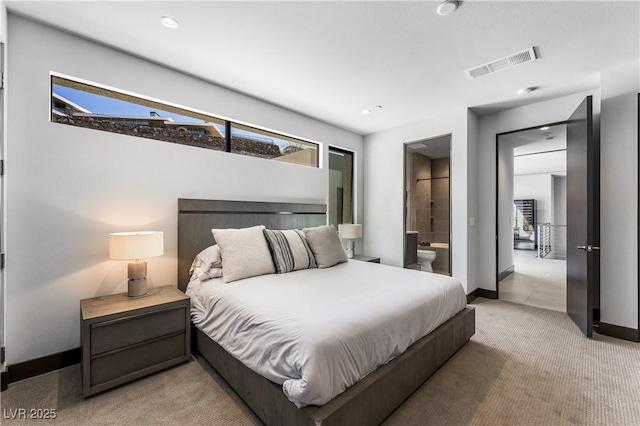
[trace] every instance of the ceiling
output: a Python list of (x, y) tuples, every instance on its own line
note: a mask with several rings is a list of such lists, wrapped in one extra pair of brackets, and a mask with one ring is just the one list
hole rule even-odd
[(566, 123), (553, 126), (547, 126), (547, 129), (539, 128), (531, 129), (499, 136), (499, 143), (514, 146), (514, 175), (545, 174), (549, 173), (553, 175), (562, 176), (566, 175), (567, 160), (566, 151)]
[(451, 147), (451, 136), (449, 135), (444, 136), (407, 144), (407, 148), (412, 152), (415, 152), (426, 156), (435, 159), (450, 157)]
[[(618, 65), (640, 60), (640, 3), (636, 1), (462, 1), (457, 11), (450, 16), (438, 16), (435, 11), (439, 1), (417, 1), (78, 1), (5, 1), (9, 12), (48, 24), (286, 108), (361, 134), (369, 134), (471, 106), (479, 115), (599, 87), (599, 71)], [(472, 80), (467, 77), (465, 70), (499, 59), (534, 46), (540, 59)], [(161, 16), (171, 16), (180, 23), (179, 29), (171, 30), (160, 25)], [(526, 97), (517, 97), (516, 90), (530, 86), (539, 88)], [(373, 109), (369, 115), (360, 114), (364, 109)]]
[(517, 156), (546, 151), (566, 149), (566, 124), (557, 124), (559, 125), (547, 126), (500, 135), (500, 143), (507, 143), (514, 147), (514, 155)]

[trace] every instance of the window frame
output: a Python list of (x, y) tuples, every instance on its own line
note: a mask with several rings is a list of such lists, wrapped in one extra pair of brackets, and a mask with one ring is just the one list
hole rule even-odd
[[(151, 108), (155, 108), (172, 113), (200, 120), (205, 124), (216, 124), (224, 127), (224, 133), (215, 125), (224, 140), (224, 149), (217, 149), (212, 146), (193, 145), (177, 141), (170, 141), (126, 133), (112, 132), (106, 129), (98, 128), (92, 130), (106, 131), (111, 133), (122, 134), (165, 142), (176, 143), (181, 145), (237, 154), (257, 158), (261, 158), (321, 169), (320, 160), (323, 144), (318, 142), (251, 124), (180, 105), (97, 83), (55, 72), (50, 72), (49, 78), (50, 90), (49, 121), (53, 123), (71, 125), (67, 123), (58, 123), (54, 118), (54, 109), (60, 109), (55, 106), (54, 97), (54, 85), (59, 85), (85, 91), (92, 94), (103, 96)], [(315, 150), (315, 159), (308, 162), (281, 160), (288, 155), (283, 153), (283, 147), (277, 143), (281, 156), (268, 157), (233, 151), (233, 137), (232, 132), (233, 128), (257, 133), (299, 146), (306, 146), (302, 150)], [(132, 121), (141, 117), (131, 117)], [(68, 84), (60, 84), (61, 81)], [(261, 143), (257, 139), (255, 143)], [(186, 132), (193, 134), (190, 130)], [(119, 121), (127, 121), (123, 119)]]
[[(346, 149), (330, 145), (328, 147), (328, 156), (332, 155), (332, 152), (344, 155), (351, 155), (351, 162), (350, 179), (351, 183), (350, 194), (350, 221), (344, 221), (344, 203), (342, 206), (343, 213), (341, 218), (336, 225), (347, 223), (357, 223), (356, 216), (355, 194), (356, 190), (355, 168), (356, 162), (356, 151)], [(331, 161), (329, 157), (327, 167), (330, 173), (331, 168), (330, 163)], [(330, 218), (329, 218), (327, 222), (332, 223)], [(330, 198), (328, 202), (332, 202)], [(344, 199), (344, 192), (343, 194), (343, 201)], [(341, 172), (344, 174), (344, 170)], [(344, 181), (344, 176), (343, 177), (343, 183)]]

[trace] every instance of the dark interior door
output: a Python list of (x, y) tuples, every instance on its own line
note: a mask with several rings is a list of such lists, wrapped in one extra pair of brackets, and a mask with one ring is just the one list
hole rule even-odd
[(567, 121), (567, 312), (573, 320), (587, 337), (592, 336), (594, 298), (594, 289), (599, 286), (599, 147), (594, 136), (592, 102), (592, 96), (585, 99)]

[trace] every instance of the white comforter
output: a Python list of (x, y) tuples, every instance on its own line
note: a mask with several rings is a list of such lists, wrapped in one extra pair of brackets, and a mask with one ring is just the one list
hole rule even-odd
[(299, 407), (324, 404), (369, 373), (403, 352), (413, 343), (462, 310), (466, 304), (465, 294), (459, 281), (446, 276), (358, 261), (350, 261), (331, 268), (303, 270), (284, 274), (259, 276), (230, 283), (217, 279), (201, 282), (196, 279), (189, 284), (187, 293), (192, 299), (192, 321), (216, 342), (247, 366), (271, 381), (281, 384), (287, 397)]

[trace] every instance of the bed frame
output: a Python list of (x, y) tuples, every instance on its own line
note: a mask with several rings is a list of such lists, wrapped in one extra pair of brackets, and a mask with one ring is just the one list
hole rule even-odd
[[(195, 342), (197, 349), (266, 425), (295, 425), (322, 426), (345, 425), (379, 425), (459, 349), (466, 343), (475, 332), (475, 310), (468, 307), (412, 345), (402, 354), (373, 372), (321, 407), (309, 406), (299, 409), (287, 399), (280, 386), (266, 379), (241, 363), (199, 330), (195, 329)], [(321, 204), (278, 203), (178, 199), (178, 286), (183, 292), (188, 284), (189, 270), (192, 260), (200, 251), (213, 243), (211, 228), (238, 228), (262, 224), (271, 229), (295, 229), (326, 224), (326, 206)]]

